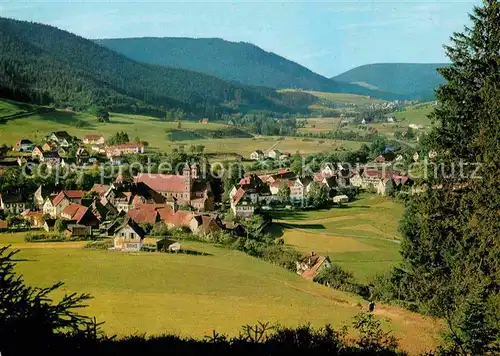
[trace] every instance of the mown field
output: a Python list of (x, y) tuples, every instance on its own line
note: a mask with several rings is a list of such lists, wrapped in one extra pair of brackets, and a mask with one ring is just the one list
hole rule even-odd
[[(296, 326), (309, 321), (315, 326), (330, 324), (337, 327), (350, 322), (353, 316), (366, 308), (366, 303), (356, 296), (340, 292), (309, 282), (286, 270), (238, 252), (205, 244), (191, 242), (184, 244), (185, 248), (207, 253), (206, 256), (154, 253), (138, 253), (128, 254), (98, 250), (84, 250), (81, 243), (25, 244), (20, 233), (12, 235), (0, 234), (0, 244), (11, 243), (12, 247), (21, 249), (17, 271), (23, 274), (28, 283), (40, 286), (46, 286), (57, 281), (66, 282), (61, 293), (86, 292), (94, 296), (85, 312), (105, 322), (104, 329), (107, 333), (121, 336), (134, 333), (148, 334), (171, 333), (187, 336), (200, 337), (211, 334), (213, 330), (236, 335), (242, 325), (263, 321), (278, 322), (284, 325)], [(375, 313), (382, 321), (385, 328), (393, 330), (404, 348), (414, 354), (432, 348), (438, 341), (438, 334), (441, 327), (439, 322), (394, 307), (378, 305)]]
[(359, 199), (341, 208), (336, 207), (317, 211), (299, 212), (288, 211), (276, 212), (274, 218), (284, 226), (280, 229), (276, 227), (275, 234), (282, 235), (287, 243), (304, 252), (314, 252), (329, 256), (333, 262), (337, 263), (352, 273), (361, 282), (368, 283), (377, 275), (388, 271), (390, 267), (400, 262), (398, 234), (397, 228), (399, 220), (403, 212), (403, 206), (397, 203), (378, 196), (366, 194), (360, 196)]
[(407, 125), (410, 124), (424, 125), (426, 127), (432, 126), (432, 123), (428, 116), (434, 109), (435, 106), (431, 103), (422, 103), (406, 108), (402, 111), (395, 112), (394, 115), (398, 121), (402, 122)]
[(328, 100), (335, 103), (352, 104), (358, 106), (367, 106), (373, 103), (380, 103), (385, 101), (383, 100), (374, 99), (368, 96), (358, 95), (354, 94), (334, 93), (321, 92), (313, 91), (304, 91), (307, 93), (311, 94), (320, 98)]
[(305, 127), (297, 129), (300, 132), (317, 132), (315, 133), (323, 132), (336, 131), (339, 127), (340, 122), (342, 118), (336, 117), (326, 117), (324, 118), (313, 118), (301, 119), (306, 121)]
[(338, 104), (345, 104), (359, 106), (367, 106), (373, 103), (377, 103), (386, 102), (383, 100), (375, 99), (368, 96), (354, 94), (336, 93), (321, 92), (315, 91), (311, 91), (291, 89), (283, 89), (282, 92), (301, 92), (306, 93), (331, 102)]
[(235, 128), (227, 125), (212, 123), (204, 124), (196, 122), (182, 121), (180, 129), (177, 122), (166, 122), (153, 118), (137, 115), (111, 114), (111, 123), (99, 123), (97, 119), (89, 114), (60, 111), (56, 111), (8, 121), (0, 125), (0, 142), (12, 145), (21, 138), (27, 138), (37, 142), (42, 142), (44, 137), (52, 131), (65, 130), (71, 134), (80, 137), (89, 134), (101, 134), (108, 137), (119, 131), (125, 131), (132, 141), (137, 137), (149, 143), (150, 149), (154, 151), (169, 152), (180, 145), (204, 145), (207, 153), (219, 153), (224, 154), (233, 153), (248, 157), (251, 152), (257, 149), (265, 151), (272, 148), (276, 148), (284, 152), (294, 152), (298, 151), (304, 154), (315, 153), (337, 149), (354, 150), (360, 148), (360, 143), (356, 142), (333, 140), (318, 140), (294, 138), (264, 137), (254, 137)]

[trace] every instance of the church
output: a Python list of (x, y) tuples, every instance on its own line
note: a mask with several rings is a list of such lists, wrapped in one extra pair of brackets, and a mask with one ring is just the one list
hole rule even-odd
[(210, 183), (205, 179), (199, 176), (199, 166), (193, 163), (190, 167), (187, 163), (183, 169), (182, 175), (151, 174), (147, 173), (140, 173), (134, 177), (135, 183), (143, 183), (162, 195), (169, 200), (174, 199), (179, 206), (191, 206), (197, 211), (201, 212), (214, 210), (214, 199)]

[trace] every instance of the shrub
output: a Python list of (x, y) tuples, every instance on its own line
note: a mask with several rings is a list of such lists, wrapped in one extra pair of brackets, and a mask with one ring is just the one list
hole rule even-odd
[(351, 292), (360, 295), (364, 297), (369, 297), (369, 287), (358, 283), (355, 279), (350, 272), (346, 271), (338, 265), (332, 263), (331, 268), (324, 268), (314, 279), (314, 281), (321, 284), (326, 285), (332, 288), (348, 292)]
[(112, 247), (113, 247), (113, 241), (111, 240), (97, 240), (99, 241), (94, 241), (87, 243), (84, 247), (84, 248), (89, 249), (95, 249), (106, 250)]
[(27, 242), (53, 242), (64, 241), (65, 237), (61, 235), (48, 234), (40, 233), (34, 233), (30, 232), (25, 235), (24, 241)]

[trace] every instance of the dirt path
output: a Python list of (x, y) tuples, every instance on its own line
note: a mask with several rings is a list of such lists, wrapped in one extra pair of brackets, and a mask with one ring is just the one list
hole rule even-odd
[(11, 246), (12, 249), (45, 249), (54, 248), (59, 249), (68, 248), (82, 248), (86, 245), (86, 241), (79, 241), (77, 242), (62, 242), (32, 243), (12, 243)]

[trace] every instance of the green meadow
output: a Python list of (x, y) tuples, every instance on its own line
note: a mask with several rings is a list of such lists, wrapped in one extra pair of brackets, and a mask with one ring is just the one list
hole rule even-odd
[(137, 137), (143, 141), (147, 141), (151, 151), (168, 152), (180, 146), (201, 145), (205, 146), (205, 152), (213, 154), (232, 154), (248, 157), (251, 152), (257, 149), (265, 151), (274, 148), (287, 152), (294, 153), (298, 151), (303, 154), (323, 152), (337, 149), (350, 150), (355, 150), (360, 147), (361, 143), (349, 141), (272, 137), (267, 136), (255, 137), (239, 129), (221, 123), (202, 123), (190, 121), (176, 122), (167, 122), (147, 116), (111, 113), (109, 123), (99, 123), (97, 118), (87, 113), (78, 112), (54, 111), (6, 121), (0, 123), (0, 142), (12, 145), (21, 138), (27, 138), (37, 143), (42, 143), (45, 136), (54, 131), (64, 130), (72, 135), (80, 137), (90, 134), (102, 134), (107, 138), (119, 131), (125, 131), (132, 141)]
[[(83, 312), (105, 322), (103, 327), (105, 332), (119, 336), (141, 333), (154, 334), (169, 333), (201, 338), (214, 330), (232, 335), (237, 334), (242, 325), (265, 321), (290, 326), (297, 326), (307, 322), (319, 327), (329, 323), (336, 328), (350, 323), (353, 316), (366, 308), (366, 302), (354, 295), (337, 291), (305, 280), (299, 276), (282, 268), (249, 256), (243, 253), (207, 244), (193, 242), (183, 243), (183, 248), (205, 253), (204, 256), (158, 253), (122, 253), (103, 250), (82, 249), (83, 243), (24, 243), (22, 233), (12, 234), (0, 234), (0, 244), (11, 244), (12, 248), (19, 248), (17, 271), (22, 274), (28, 283), (38, 286), (47, 286), (58, 281), (66, 282), (61, 290), (54, 297), (61, 297), (63, 293), (89, 293), (94, 297)], [(392, 306), (378, 305), (376, 313), (387, 330), (392, 330), (399, 339), (403, 348), (414, 354), (424, 351), (423, 347), (430, 347), (438, 343), (438, 336), (441, 326), (439, 322)]]
[(332, 262), (337, 263), (352, 273), (360, 282), (367, 283), (378, 274), (386, 272), (400, 261), (399, 248), (398, 222), (403, 212), (403, 205), (375, 195), (363, 194), (357, 200), (342, 207), (337, 207), (315, 211), (300, 212), (290, 211), (276, 212), (274, 216), (277, 222), (282, 224), (281, 231), (274, 232), (283, 236), (285, 242), (304, 252), (314, 252), (330, 256)]

